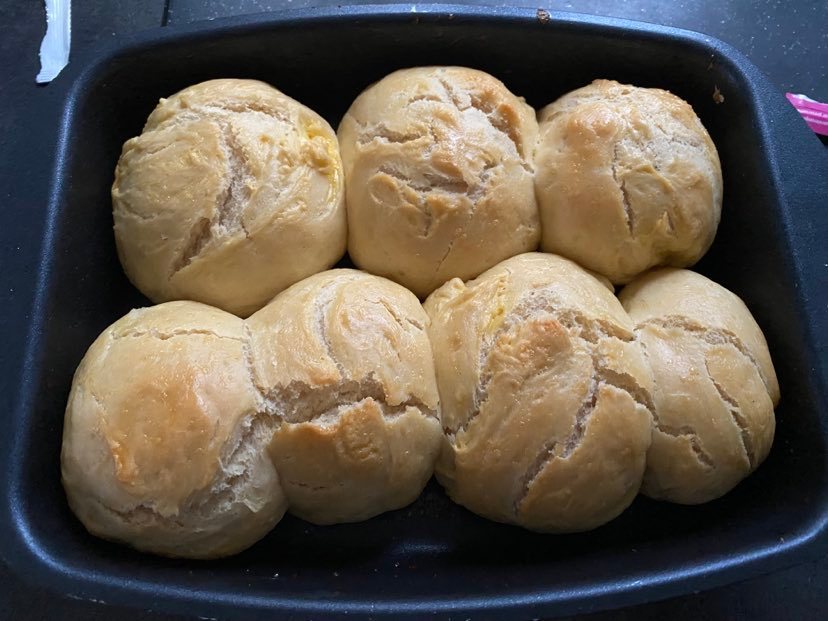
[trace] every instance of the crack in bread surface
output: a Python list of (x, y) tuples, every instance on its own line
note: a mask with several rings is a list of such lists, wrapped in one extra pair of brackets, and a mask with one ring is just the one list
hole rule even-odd
[(99, 498), (92, 498), (96, 505), (107, 513), (115, 517), (125, 524), (133, 526), (153, 526), (157, 525), (174, 530), (183, 530), (188, 526), (182, 521), (169, 516), (165, 516), (161, 514), (149, 503), (140, 503), (128, 509), (119, 510), (104, 504)]
[(750, 468), (753, 469), (756, 464), (756, 458), (753, 446), (752, 436), (747, 422), (736, 399), (729, 394), (722, 385), (718, 382), (709, 368), (709, 364), (705, 360), (705, 368), (709, 378), (714, 387), (736, 426), (739, 430), (743, 450), (748, 460)]
[(614, 181), (618, 187), (625, 216), (626, 226), (631, 237), (634, 237), (635, 221), (635, 213), (630, 203), (625, 180), (619, 178), (618, 174), (619, 162), (619, 144), (617, 141), (613, 148), (613, 157), (611, 165), (611, 173)]
[(597, 405), (599, 392), (602, 387), (609, 387), (626, 393), (636, 405), (644, 408), (655, 419), (655, 410), (651, 396), (647, 390), (642, 387), (632, 375), (611, 369), (604, 364), (593, 350), (591, 354), (592, 359), (593, 373), (587, 394), (575, 417), (573, 428), (564, 443), (548, 442), (538, 454), (522, 478), (520, 491), (514, 501), (513, 506), (516, 515), (520, 512), (520, 508), (528, 496), (535, 481), (555, 460), (566, 460), (581, 445), (587, 427)]
[(615, 339), (628, 343), (636, 340), (633, 332), (625, 329), (613, 323), (600, 318), (592, 318), (577, 310), (564, 308), (557, 312), (557, 320), (578, 337), (591, 343), (596, 344), (605, 338)]
[(472, 90), (457, 91), (448, 79), (442, 77), (437, 78), (444, 91), (449, 103), (455, 107), (460, 113), (471, 109), (481, 114), (486, 120), (492, 129), (503, 136), (513, 145), (520, 165), (528, 172), (532, 172), (531, 168), (525, 160), (523, 151), (519, 138), (516, 134), (517, 128), (512, 126), (505, 120), (498, 115), (496, 107), (483, 99), (480, 95)]
[(486, 161), (478, 177), (477, 183), (472, 186), (467, 195), (474, 205), (476, 205), (483, 199), (490, 180), (495, 169), (502, 166), (502, 164), (490, 161)]
[(181, 105), (167, 118), (148, 131), (155, 131), (166, 128), (178, 126), (196, 121), (225, 119), (234, 115), (254, 115), (278, 122), (285, 125), (293, 125), (293, 120), (278, 108), (251, 102), (239, 101), (235, 102), (226, 101), (207, 104), (199, 104), (193, 105), (189, 104)]
[(350, 409), (369, 400), (377, 404), (384, 418), (393, 418), (406, 412), (408, 408), (415, 408), (425, 417), (437, 419), (438, 415), (437, 411), (428, 407), (420, 398), (413, 396), (399, 403), (391, 403), (381, 382), (372, 373), (359, 380), (348, 379), (323, 387), (311, 386), (301, 381), (293, 381), (286, 385), (276, 387), (267, 392), (267, 400), (269, 411), (281, 421), (294, 424), (301, 423), (316, 422), (323, 418), (326, 423), (333, 422)]
[[(434, 273), (437, 274), (440, 270), (452, 251), (456, 242), (458, 238), (457, 236), (453, 236), (447, 245), (445, 250), (440, 258), (437, 263)], [(463, 228), (470, 222), (471, 218), (471, 211), (466, 219), (465, 224)]]
[[(234, 442), (227, 442), (216, 466), (216, 473), (206, 486), (193, 490), (181, 504), (175, 515), (165, 515), (159, 512), (151, 501), (143, 501), (128, 509), (118, 510), (103, 504), (98, 498), (93, 498), (97, 505), (126, 524), (138, 526), (159, 526), (176, 530), (190, 529), (188, 522), (206, 520), (228, 514), (234, 507), (238, 509), (245, 505), (242, 499), (251, 478), (251, 468), (264, 452), (279, 422), (263, 412), (253, 411), (245, 415), (239, 425), (240, 432)], [(175, 517), (184, 515), (186, 519)]]
[(221, 469), (218, 471), (230, 475), (213, 482), (209, 495), (196, 506), (197, 510), (205, 515), (210, 515), (224, 506), (230, 506), (237, 503), (240, 493), (251, 480), (251, 468), (256, 459), (265, 453), (265, 449), (280, 423), (265, 412), (257, 410), (246, 416), (241, 425), (241, 432), (230, 452), (220, 457)]
[(428, 138), (426, 134), (411, 131), (401, 132), (390, 129), (383, 123), (369, 124), (359, 120), (354, 117), (351, 117), (360, 128), (357, 138), (358, 144), (365, 146), (376, 140), (392, 144), (404, 144)]
[(231, 123), (227, 123), (222, 127), (223, 145), (227, 159), (228, 175), (227, 185), (220, 200), (217, 215), (217, 228), (228, 230), (239, 228), (249, 237), (243, 218), (244, 208), (250, 199), (252, 191), (250, 187), (246, 182), (252, 176), (244, 149), (240, 143), (236, 132)]
[(409, 326), (420, 332), (424, 332), (425, 328), (421, 323), (407, 316), (401, 316), (397, 309), (384, 298), (380, 298), (375, 300), (371, 300), (371, 302), (383, 308), (387, 314), (393, 318), (400, 328), (407, 332), (410, 329)]
[(434, 215), (425, 196), (431, 191), (431, 188), (422, 184), (415, 184), (413, 180), (389, 164), (383, 164), (378, 168), (377, 172), (396, 180), (400, 184), (408, 188), (418, 197), (415, 206), (422, 214), (424, 222), (421, 237), (426, 238), (430, 236), (434, 222)]
[(335, 365), (340, 376), (340, 380), (344, 379), (347, 375), (345, 370), (340, 360), (335, 356), (331, 342), (329, 338), (327, 325), (328, 315), (333, 304), (334, 298), (338, 292), (338, 284), (334, 281), (325, 284), (320, 290), (319, 294), (315, 299), (314, 303), (317, 333), (324, 347), (329, 358)]
[[(431, 418), (438, 418), (438, 412), (413, 395), (399, 403), (391, 403), (382, 383), (372, 371), (360, 379), (353, 379), (335, 355), (328, 334), (329, 314), (339, 287), (339, 282), (330, 282), (323, 286), (314, 300), (315, 323), (317, 335), (327, 354), (336, 367), (339, 374), (339, 380), (325, 386), (312, 386), (302, 381), (293, 381), (266, 389), (261, 388), (263, 402), (268, 412), (282, 421), (289, 423), (303, 423), (326, 419), (338, 418), (348, 410), (370, 399), (377, 404), (384, 418), (392, 418), (403, 413), (410, 407), (418, 409), (422, 415)], [(422, 332), (424, 327), (413, 321), (404, 321), (383, 299), (376, 301), (403, 330), (415, 329)]]
[(251, 197), (252, 190), (248, 182), (252, 176), (247, 157), (230, 120), (224, 119), (213, 121), (219, 126), (221, 137), (221, 145), (226, 161), (225, 185), (217, 197), (215, 211), (211, 218), (200, 217), (192, 226), (186, 243), (171, 267), (170, 278), (188, 266), (200, 256), (214, 240), (224, 235), (241, 231), (248, 238), (249, 233), (243, 221), (244, 211)]
[(191, 228), (188, 234), (188, 238), (177, 258), (171, 266), (169, 277), (171, 278), (176, 274), (186, 267), (190, 265), (195, 258), (200, 255), (212, 236), (211, 230), (212, 226), (212, 221), (208, 218), (202, 217), (197, 219)]
[(234, 118), (253, 115), (281, 125), (280, 131), (296, 132), (294, 120), (278, 108), (255, 102), (237, 101), (224, 101), (215, 103), (191, 105), (184, 102), (167, 118), (145, 133), (163, 130), (205, 120), (213, 123), (219, 130), (220, 142), (219, 147), (224, 152), (227, 163), (227, 173), (224, 185), (216, 198), (216, 209), (211, 218), (198, 218), (193, 224), (185, 242), (170, 267), (169, 279), (188, 266), (200, 256), (216, 238), (227, 234), (242, 233), (249, 238), (249, 233), (243, 220), (243, 215), (253, 191), (248, 183), (252, 176), (248, 160), (234, 127)]
[(146, 336), (152, 338), (160, 340), (166, 340), (186, 336), (210, 336), (221, 339), (231, 340), (243, 343), (245, 342), (245, 338), (220, 334), (212, 330), (201, 328), (180, 328), (164, 331), (159, 330), (155, 328), (145, 329), (138, 329), (133, 328), (118, 332), (110, 331), (109, 335), (112, 341), (116, 341), (125, 338), (137, 338)]
[(464, 196), (468, 196), (469, 185), (464, 181), (456, 179), (443, 175), (425, 172), (421, 174), (426, 183), (419, 183), (410, 177), (401, 172), (395, 167), (388, 164), (383, 164), (378, 168), (378, 172), (394, 179), (417, 193), (430, 193), (436, 191)]
[(741, 355), (748, 359), (755, 368), (766, 390), (770, 395), (769, 382), (761, 366), (752, 353), (738, 336), (732, 331), (722, 328), (716, 328), (708, 327), (696, 321), (681, 315), (668, 315), (661, 317), (651, 318), (636, 325), (635, 331), (637, 333), (647, 326), (653, 326), (665, 329), (678, 329), (688, 333), (710, 345), (729, 345), (736, 349)]
[[(657, 409), (653, 406), (650, 410), (652, 416), (653, 426), (654, 430), (665, 435), (678, 438), (683, 436), (687, 439), (697, 461), (706, 468), (710, 469), (715, 468), (715, 464), (712, 458), (704, 449), (701, 438), (693, 427), (689, 425), (684, 425), (677, 427), (668, 424), (661, 421), (658, 415)], [(648, 363), (652, 368), (647, 347), (643, 340), (638, 339), (642, 351)]]
[(494, 374), (484, 372), (490, 355), (499, 337), (519, 323), (531, 319), (532, 314), (540, 313), (552, 318), (565, 328), (570, 336), (583, 340), (592, 345), (597, 345), (602, 339), (615, 339), (625, 342), (632, 342), (636, 339), (634, 333), (605, 319), (591, 317), (578, 309), (559, 306), (560, 302), (550, 288), (536, 288), (528, 292), (521, 297), (504, 319), (496, 331), (482, 342), (478, 359), (479, 379), (473, 397), (473, 409), (462, 423), (455, 428), (443, 428), (452, 441), (458, 433), (467, 431), (470, 425), (480, 414), (480, 410), (487, 400), (488, 386)]
[(521, 478), (520, 490), (513, 502), (513, 512), (518, 515), (522, 505), (529, 493), (534, 482), (555, 459), (567, 459), (581, 443), (589, 421), (597, 404), (600, 382), (593, 376), (585, 399), (576, 413), (572, 429), (564, 443), (552, 441), (546, 442), (542, 448)]

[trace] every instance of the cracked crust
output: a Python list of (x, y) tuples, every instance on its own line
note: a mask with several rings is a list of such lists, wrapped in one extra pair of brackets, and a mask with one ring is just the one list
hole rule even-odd
[(652, 497), (687, 504), (707, 502), (726, 493), (759, 466), (769, 453), (775, 429), (774, 408), (779, 400), (779, 387), (763, 334), (743, 302), (736, 296), (719, 285), (692, 271), (666, 268), (643, 275), (620, 292), (621, 302), (636, 323), (636, 335), (643, 347), (654, 373), (656, 388), (653, 397), (656, 424), (642, 492)]
[(63, 481), (71, 507), (91, 533), (158, 554), (200, 558), (220, 557), (245, 549), (271, 529), (287, 509), (318, 524), (355, 521), (407, 505), (417, 497), (431, 476), (441, 440), (438, 398), (425, 312), (412, 294), (393, 282), (352, 270), (336, 270), (314, 276), (286, 290), (246, 322), (221, 310), (194, 302), (172, 302), (133, 311), (105, 330), (90, 348), (76, 372), (66, 412), (62, 458)]
[(334, 132), (320, 116), (264, 83), (248, 80), (213, 80), (193, 86), (161, 101), (148, 120), (141, 135), (126, 142), (116, 170), (112, 193), (116, 242), (123, 267), (133, 283), (155, 303), (175, 299), (197, 299), (245, 317), (262, 306), (278, 292), (306, 276), (332, 266), (343, 254), (347, 240), (342, 167)]
[(562, 254), (608, 277), (613, 282), (622, 285), (650, 267), (661, 265), (688, 266), (694, 264), (711, 245), (719, 223), (722, 197), (722, 180), (719, 158), (713, 142), (688, 103), (666, 91), (623, 85), (613, 81), (597, 80), (588, 86), (569, 93), (540, 111), (540, 135), (537, 152), (535, 181), (543, 232), (542, 249)]
[(349, 254), (357, 265), (369, 271), (393, 279), (423, 297), (452, 277), (472, 278), (504, 258), (536, 248), (541, 233), (532, 180), (537, 124), (532, 108), (508, 91), (502, 83), (483, 72), (459, 67), (426, 67), (397, 71), (367, 89), (355, 100), (337, 130), (345, 169), (349, 227)]
[(353, 270), (334, 270), (313, 276), (289, 288), (246, 321), (250, 331), (255, 383), (262, 388), (267, 409), (282, 421), (270, 444), (270, 454), (281, 476), (292, 514), (322, 524), (359, 520), (412, 503), (431, 476), (441, 437), (438, 400), (431, 348), (425, 329), (429, 320), (414, 295), (392, 281)]
[(436, 470), (438, 478), (455, 501), (488, 518), (546, 532), (568, 532), (594, 528), (617, 516), (632, 501), (640, 486), (651, 435), (652, 375), (633, 334), (633, 325), (605, 282), (560, 256), (529, 253), (506, 260), (465, 285), (456, 278), (433, 293), (424, 304), (432, 322), (429, 331), (434, 350), (445, 438)]
[(244, 359), (245, 337), (242, 320), (227, 313), (195, 302), (173, 302), (131, 312), (106, 330), (92, 345), (75, 374), (66, 412), (61, 462), (63, 482), (71, 508), (92, 534), (128, 543), (139, 549), (169, 556), (212, 558), (235, 553), (254, 543), (277, 523), (287, 508), (278, 475), (265, 450), (273, 431), (273, 421), (259, 414), (254, 386)]

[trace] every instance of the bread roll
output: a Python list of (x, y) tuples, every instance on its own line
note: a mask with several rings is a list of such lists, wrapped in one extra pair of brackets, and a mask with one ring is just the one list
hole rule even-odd
[(648, 454), (643, 492), (650, 497), (686, 504), (702, 503), (722, 496), (757, 467), (767, 456), (773, 440), (775, 425), (774, 409), (780, 398), (778, 383), (764, 336), (744, 303), (734, 294), (705, 277), (687, 270), (665, 268), (641, 276), (623, 290), (619, 298), (636, 324), (636, 334), (650, 362), (655, 378), (653, 398), (655, 409), (653, 442)]
[(346, 239), (343, 179), (335, 134), (328, 124), (314, 112), (261, 81), (213, 80), (192, 86), (160, 102), (150, 116), (141, 135), (126, 142), (116, 170), (112, 192), (115, 235), (120, 259), (130, 281), (154, 302), (182, 299), (198, 300), (245, 317), (262, 306), (278, 292), (304, 277), (332, 266), (344, 254)]
[(413, 502), (431, 476), (440, 443), (439, 403), (430, 344), (426, 333), (428, 318), (414, 295), (393, 282), (353, 270), (332, 270), (309, 278), (289, 288), (248, 320), (257, 386), (267, 399), (267, 410), (282, 421), (269, 448), (293, 514), (318, 524), (358, 521)]
[(650, 397), (652, 389), (652, 374), (634, 337), (632, 324), (608, 284), (561, 256), (528, 253), (504, 261), (467, 284), (455, 278), (433, 293), (424, 304), (432, 322), (429, 332), (434, 349), (445, 439), (435, 474), (454, 500), (482, 516), (539, 531), (562, 532), (589, 530), (613, 519), (634, 500), (641, 482), (651, 435)]
[(272, 425), (259, 414), (258, 396), (245, 361), (245, 339), (242, 319), (195, 302), (173, 302), (131, 312), (105, 330), (91, 346), (75, 374), (66, 412), (61, 461), (63, 482), (71, 508), (91, 533), (161, 555), (210, 559), (235, 553), (255, 543), (279, 521), (287, 507), (278, 476), (264, 449), (272, 434)]
[(598, 80), (559, 99), (540, 111), (540, 136), (536, 160), (536, 187), (542, 224), (542, 248), (570, 258), (608, 277), (614, 284), (625, 283), (648, 268), (659, 265), (690, 266), (700, 259), (711, 245), (719, 223), (722, 199), (722, 175), (716, 147), (690, 105), (667, 91), (623, 85), (613, 81)]
[(359, 267), (399, 282), (422, 298), (451, 277), (471, 278), (503, 259), (538, 247), (540, 227), (533, 187), (533, 154), (538, 133), (534, 110), (496, 79), (480, 71), (459, 67), (426, 67), (396, 71), (370, 87), (355, 100), (341, 122), (338, 133), (345, 171), (349, 229), (348, 253)]

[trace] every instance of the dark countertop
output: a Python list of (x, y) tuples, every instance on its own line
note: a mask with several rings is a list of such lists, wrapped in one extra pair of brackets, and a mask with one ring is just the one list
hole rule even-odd
[[(828, 3), (824, 0), (802, 0), (792, 3), (776, 0), (725, 0), (715, 3), (702, 0), (663, 2), (658, 0), (543, 2), (514, 0), (511, 4), (630, 18), (697, 30), (726, 41), (747, 55), (782, 90), (800, 93), (828, 102)], [(4, 162), (0, 185), (5, 220), (15, 219), (20, 210), (43, 209), (42, 205), (30, 204), (16, 192), (15, 180), (38, 172), (30, 170), (32, 144), (27, 141), (29, 131), (39, 121), (31, 111), (52, 94), (47, 86), (38, 88), (33, 79), (39, 67), (37, 53), (45, 27), (42, 2), (0, 0), (0, 22), (4, 26), (0, 44), (0, 87), (5, 103), (0, 110), (0, 162)], [(828, 581), (828, 558), (719, 589), (615, 611), (580, 617), (592, 621), (671, 618), (675, 620), (726, 619), (828, 618), (828, 602), (822, 586)], [(110, 0), (100, 3), (74, 2), (72, 52), (98, 41), (142, 29), (242, 13), (342, 3), (342, 0)], [(70, 600), (26, 584), (0, 564), (0, 617), (12, 619), (110, 619), (155, 621), (183, 618), (96, 603)], [(0, 291), (0, 335), (6, 326), (6, 316), (29, 314), (33, 287), (31, 276), (37, 267), (26, 264), (22, 256), (3, 266), (8, 285)], [(41, 231), (20, 232), (4, 225), (0, 230), (0, 244), (18, 248), (39, 243)], [(11, 411), (7, 390), (0, 390), (0, 417)], [(0, 357), (19, 355), (19, 352), (0, 352)], [(473, 0), (468, 4), (503, 4)]]
[[(798, 0), (791, 2), (780, 0), (725, 0), (717, 2), (706, 0), (676, 0), (668, 3), (655, 0), (573, 0), (569, 1), (529, 0), (453, 0), (458, 4), (481, 5), (507, 5), (577, 12), (630, 19), (684, 28), (705, 33), (729, 43), (741, 51), (766, 73), (781, 90), (805, 94), (820, 101), (828, 101), (828, 5), (824, 0)], [(281, 7), (300, 8), (332, 4), (347, 4), (342, 0), (170, 0), (168, 22), (172, 24), (231, 15), (275, 10)], [(374, 0), (355, 0), (349, 4), (382, 4)]]

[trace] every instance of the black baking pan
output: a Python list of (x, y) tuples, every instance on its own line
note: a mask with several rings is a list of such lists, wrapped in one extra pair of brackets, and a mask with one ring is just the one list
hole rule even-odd
[[(3, 465), (0, 551), (7, 564), (28, 580), (69, 596), (209, 617), (256, 616), (296, 618), (347, 617), (531, 618), (620, 606), (720, 585), (825, 553), (828, 537), (828, 428), (828, 312), (828, 164), (821, 145), (786, 101), (742, 55), (721, 42), (691, 32), (612, 19), (511, 8), (412, 6), (356, 6), (249, 17), (144, 32), (79, 57), (49, 89), (59, 92), (45, 130), (34, 135), (49, 150), (58, 132), (52, 177), (28, 181), (42, 186), (45, 207), (30, 224), (42, 228), (42, 246), (21, 249), (31, 255), (36, 286), (31, 314), (12, 318), (4, 338), (8, 348), (26, 351), (3, 375), (15, 378), (12, 411), (0, 440)], [(688, 508), (639, 498), (619, 519), (593, 532), (564, 536), (540, 535), (485, 521), (452, 504), (434, 483), (412, 506), (359, 524), (317, 528), (289, 516), (261, 543), (235, 558), (210, 562), (170, 561), (91, 538), (69, 512), (60, 483), (59, 458), (63, 413), (74, 368), (99, 331), (130, 309), (148, 303), (130, 286), (118, 263), (113, 240), (109, 186), (123, 140), (137, 134), (157, 99), (195, 82), (220, 76), (264, 79), (323, 114), (335, 126), (355, 95), (394, 68), (429, 64), (461, 64), (490, 71), (537, 108), (599, 76), (669, 89), (692, 103), (719, 148), (725, 179), (723, 219), (714, 245), (697, 269), (743, 296), (767, 336), (782, 388), (776, 440), (768, 461), (728, 496), (706, 505)]]

